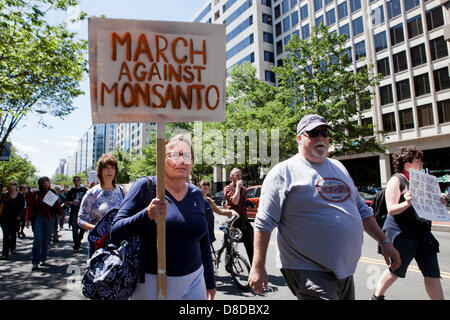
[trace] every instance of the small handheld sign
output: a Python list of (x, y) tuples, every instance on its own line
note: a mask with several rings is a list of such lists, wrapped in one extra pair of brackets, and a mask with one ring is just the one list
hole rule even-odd
[[(92, 122), (99, 123), (156, 122), (157, 130), (157, 197), (161, 199), (165, 198), (165, 122), (225, 121), (225, 86), (226, 82), (225, 55), (225, 26), (216, 24), (96, 18), (89, 18), (89, 58)], [(161, 299), (166, 298), (165, 217), (157, 220), (158, 280), (157, 297)]]

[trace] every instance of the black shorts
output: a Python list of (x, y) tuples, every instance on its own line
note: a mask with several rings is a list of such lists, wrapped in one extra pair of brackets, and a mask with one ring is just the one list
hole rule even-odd
[(412, 238), (402, 237), (400, 234), (394, 241), (394, 247), (399, 251), (402, 263), (400, 267), (394, 271), (390, 269), (391, 273), (401, 278), (404, 278), (407, 270), (413, 258), (416, 260), (418, 266), (424, 277), (435, 278), (440, 278), (440, 271), (437, 256), (438, 248), (436, 248), (436, 244), (428, 243), (424, 249), (423, 241)]

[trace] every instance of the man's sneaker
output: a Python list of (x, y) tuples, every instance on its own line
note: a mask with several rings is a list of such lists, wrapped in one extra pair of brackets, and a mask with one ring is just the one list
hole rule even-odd
[(370, 299), (371, 300), (385, 300), (385, 296), (384, 295), (378, 296), (377, 296), (374, 294), (373, 294)]
[(39, 270), (39, 266), (37, 265), (33, 265), (32, 270), (33, 271), (38, 271)]

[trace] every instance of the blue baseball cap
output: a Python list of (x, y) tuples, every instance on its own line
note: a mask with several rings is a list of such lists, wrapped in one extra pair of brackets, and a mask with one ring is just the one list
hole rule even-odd
[(297, 135), (298, 135), (305, 132), (305, 131), (309, 131), (319, 126), (325, 126), (329, 128), (329, 129), (333, 129), (331, 127), (322, 116), (315, 114), (311, 114), (303, 117), (299, 122), (297, 126)]

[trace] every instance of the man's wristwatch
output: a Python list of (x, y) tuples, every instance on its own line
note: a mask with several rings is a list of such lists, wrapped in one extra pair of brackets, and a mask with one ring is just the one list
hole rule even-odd
[(378, 242), (380, 246), (381, 245), (386, 244), (390, 243), (390, 242), (389, 238), (385, 238), (384, 240)]

